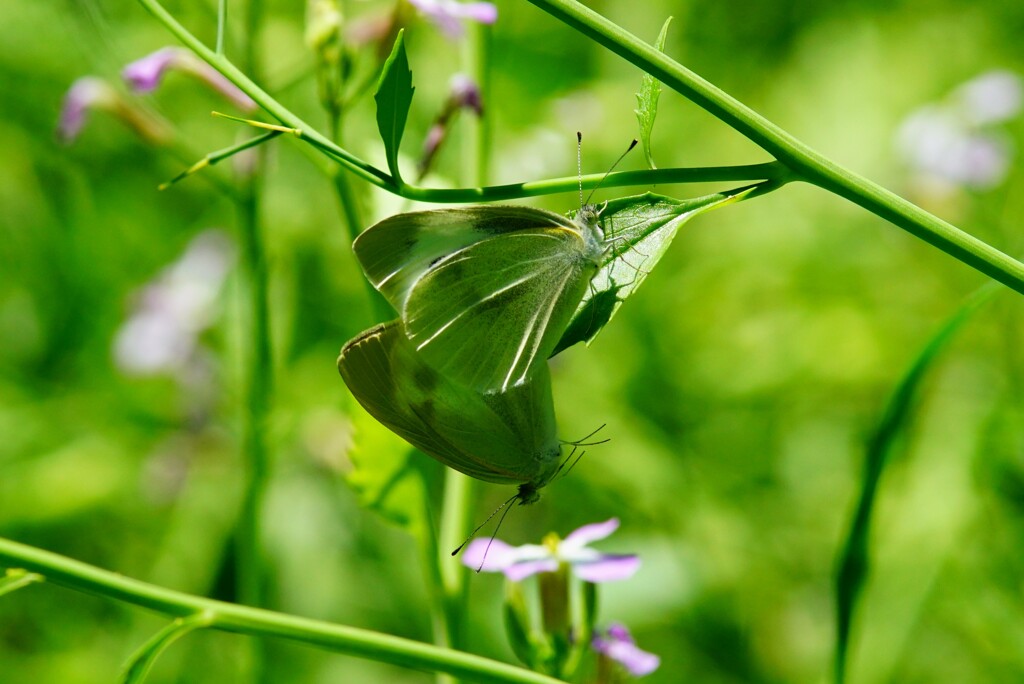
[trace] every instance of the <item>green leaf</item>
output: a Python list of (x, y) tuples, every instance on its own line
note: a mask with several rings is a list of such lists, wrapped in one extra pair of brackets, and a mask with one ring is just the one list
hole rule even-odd
[(867, 578), (870, 565), (869, 541), (873, 509), (879, 484), (896, 440), (913, 417), (915, 401), (922, 379), (957, 331), (1001, 288), (993, 283), (980, 289), (943, 323), (914, 359), (896, 386), (867, 444), (861, 489), (856, 507), (844, 544), (840, 551), (835, 580), (836, 615), (834, 681), (839, 684), (845, 680), (846, 662), (853, 615)]
[[(657, 112), (658, 102), (662, 89), (661, 84), (651, 74), (643, 73), (640, 90), (636, 95), (638, 107), (635, 111), (639, 125), (641, 142), (645, 158), (649, 168), (655, 169), (651, 146), (651, 136)], [(663, 51), (666, 40), (668, 28), (672, 20), (671, 16), (666, 19), (655, 45), (659, 51)]]
[(579, 342), (589, 343), (610, 320), (624, 300), (634, 293), (668, 248), (680, 227), (690, 219), (706, 211), (727, 205), (745, 197), (753, 188), (747, 188), (685, 200), (679, 200), (650, 193), (609, 201), (601, 213), (601, 225), (610, 248), (597, 274), (592, 278), (589, 290), (577, 308), (552, 356)]
[(374, 97), (377, 107), (376, 114), (378, 129), (384, 144), (387, 163), (391, 174), (397, 182), (401, 182), (398, 159), (399, 148), (406, 124), (414, 89), (412, 85), (412, 75), (404, 45), (404, 31), (399, 31), (392, 52), (385, 62), (376, 93)]
[(505, 581), (505, 598), (503, 613), (506, 630), (510, 645), (517, 658), (531, 669), (536, 670), (539, 661), (536, 643), (531, 636), (531, 622), (524, 595), (521, 587), (517, 582)]
[(0, 596), (10, 593), (30, 585), (44, 580), (43, 576), (34, 573), (30, 573), (22, 569), (8, 569), (4, 577), (0, 577)]
[(429, 541), (430, 537), (429, 522), (426, 517), (429, 483), (438, 478), (439, 469), (433, 460), (421, 455), (407, 443), (376, 420), (360, 406), (353, 406), (349, 414), (353, 422), (354, 444), (350, 456), (354, 468), (346, 476), (347, 484), (357, 493), (360, 505), (381, 515), (384, 519), (409, 533), (419, 542)]
[(119, 680), (121, 684), (138, 684), (144, 680), (158, 657), (172, 644), (185, 635), (198, 628), (208, 627), (213, 621), (212, 615), (205, 613), (199, 613), (183, 618), (178, 618), (151, 638), (132, 655), (124, 667)]

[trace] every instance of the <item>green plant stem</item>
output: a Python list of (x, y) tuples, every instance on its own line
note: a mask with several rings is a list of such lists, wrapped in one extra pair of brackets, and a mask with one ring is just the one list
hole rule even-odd
[(535, 5), (642, 69), (735, 129), (786, 165), (800, 178), (847, 199), (894, 224), (1020, 293), (1024, 294), (1024, 264), (938, 218), (893, 193), (831, 161), (748, 107), (658, 50), (575, 0), (528, 0)]
[(456, 648), (464, 648), (463, 629), (467, 594), (466, 571), (459, 557), (452, 555), (452, 550), (462, 544), (468, 533), (470, 504), (474, 488), (472, 479), (450, 468), (446, 468), (440, 525), (439, 544), (434, 560), (438, 564), (442, 593), (442, 609), (445, 619), (447, 635), (446, 641), (449, 646)]
[(506, 664), (480, 657), (371, 631), (198, 597), (135, 580), (56, 554), (9, 540), (0, 538), (0, 566), (17, 568), (42, 575), (50, 583), (91, 594), (122, 601), (175, 617), (187, 617), (205, 613), (212, 629), (265, 637), (278, 637), (386, 663), (424, 670), (445, 672), (472, 681), (518, 684), (556, 684), (558, 680)]
[[(602, 173), (581, 176), (584, 190), (592, 190), (600, 184), (601, 188), (687, 183), (775, 180), (782, 182), (795, 179), (785, 166), (777, 162), (732, 166), (676, 168), (614, 172), (606, 176)], [(420, 201), (446, 203), (487, 202), (561, 193), (574, 193), (578, 190), (581, 179), (576, 176), (493, 186), (445, 189), (423, 188), (404, 184), (398, 193), (406, 198)]]
[(269, 454), (265, 438), (272, 386), (272, 356), (271, 352), (268, 298), (268, 276), (259, 215), (259, 189), (256, 176), (245, 181), (246, 194), (239, 206), (239, 220), (242, 243), (242, 260), (246, 283), (247, 322), (244, 326), (246, 341), (251, 345), (247, 355), (247, 380), (244, 425), (244, 450), (246, 470), (243, 500), (237, 531), (237, 576), (239, 601), (259, 607), (265, 604), (266, 582), (262, 552), (260, 548), (261, 526), (260, 519), (269, 473)]
[[(409, 199), (432, 202), (464, 202), (500, 200), (574, 191), (577, 183), (576, 177), (486, 187), (459, 189), (430, 189), (397, 183), (389, 174), (365, 162), (334, 143), (277, 101), (227, 59), (210, 49), (170, 15), (158, 0), (138, 0), (148, 11), (182, 42), (246, 93), (268, 113), (286, 126), (295, 129), (298, 137), (333, 158), (351, 172), (376, 186)], [(736, 166), (646, 170), (611, 174), (601, 187), (723, 181), (753, 181), (777, 178), (774, 174), (785, 174), (785, 167), (772, 163)], [(602, 174), (584, 176), (584, 189), (594, 188), (601, 179)]]
[(897, 437), (911, 418), (916, 394), (923, 377), (939, 353), (967, 320), (1000, 289), (991, 283), (978, 291), (950, 317), (941, 326), (918, 354), (892, 392), (879, 421), (867, 443), (859, 496), (844, 543), (839, 553), (835, 581), (836, 624), (834, 664), (834, 682), (841, 684), (845, 681), (849, 642), (855, 609), (867, 578), (870, 566), (869, 542), (873, 509), (879, 485)]
[(217, 26), (215, 50), (217, 55), (224, 55), (224, 46), (227, 18), (227, 0), (218, 0)]

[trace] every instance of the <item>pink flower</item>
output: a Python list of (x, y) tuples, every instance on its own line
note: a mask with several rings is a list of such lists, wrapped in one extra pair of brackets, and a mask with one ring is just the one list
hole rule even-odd
[(513, 547), (499, 540), (476, 539), (468, 546), (462, 557), (463, 563), (470, 567), (492, 572), (502, 571), (509, 580), (517, 582), (537, 573), (554, 572), (562, 564), (568, 565), (579, 579), (589, 582), (603, 582), (627, 579), (636, 572), (640, 564), (639, 557), (631, 554), (606, 554), (587, 547), (589, 543), (606, 538), (619, 527), (619, 520), (614, 518), (604, 522), (586, 525), (569, 534), (564, 540), (559, 540), (557, 535), (549, 535), (542, 545), (527, 545)]
[(477, 116), (483, 116), (483, 107), (480, 88), (468, 75), (457, 73), (451, 77), (449, 84), (449, 98), (454, 107), (472, 109)]
[(488, 24), (493, 24), (497, 19), (497, 7), (490, 2), (476, 2), (462, 3), (455, 0), (409, 0), (420, 12), (434, 23), (447, 36), (452, 39), (457, 39), (461, 37), (464, 31), (461, 21), (470, 20)]
[(164, 373), (185, 375), (199, 348), (199, 335), (214, 323), (220, 294), (234, 259), (234, 247), (229, 237), (218, 230), (208, 230), (193, 238), (181, 258), (167, 267), (140, 291), (131, 315), (118, 331), (114, 345), (114, 355), (117, 365), (128, 374), (145, 376)]
[(201, 80), (216, 90), (242, 110), (248, 112), (253, 111), (258, 107), (253, 100), (211, 66), (197, 57), (188, 49), (173, 47), (165, 47), (127, 65), (122, 71), (122, 76), (132, 89), (139, 93), (147, 93), (156, 89), (162, 81), (165, 74), (170, 70), (181, 70)]
[(596, 633), (592, 639), (591, 644), (595, 651), (604, 656), (621, 664), (632, 676), (639, 677), (649, 674), (657, 669), (660, 665), (660, 659), (657, 655), (644, 651), (636, 646), (635, 642), (628, 630), (623, 624), (613, 623), (605, 631)]
[(91, 109), (116, 110), (120, 105), (120, 96), (114, 88), (104, 80), (93, 76), (86, 76), (75, 81), (66, 94), (57, 126), (57, 136), (64, 144), (69, 144), (77, 138), (85, 124)]

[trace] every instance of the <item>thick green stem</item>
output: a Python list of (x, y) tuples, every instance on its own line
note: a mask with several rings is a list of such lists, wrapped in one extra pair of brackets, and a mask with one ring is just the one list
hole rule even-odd
[[(386, 663), (418, 669), (445, 672), (470, 681), (518, 684), (557, 684), (558, 680), (492, 660), (376, 632), (193, 596), (125, 577), (63, 556), (5, 539), (0, 538), (0, 566), (21, 569), (44, 576), (48, 582), (87, 593), (122, 601), (175, 617), (205, 614), (210, 628), (263, 637), (278, 637)], [(353, 596), (360, 590), (353, 586)]]
[(776, 125), (650, 45), (575, 0), (528, 0), (536, 5), (642, 69), (734, 128), (790, 168), (801, 178), (843, 197), (898, 226), (996, 280), (1024, 294), (1024, 264), (923, 210), (893, 193), (829, 160)]

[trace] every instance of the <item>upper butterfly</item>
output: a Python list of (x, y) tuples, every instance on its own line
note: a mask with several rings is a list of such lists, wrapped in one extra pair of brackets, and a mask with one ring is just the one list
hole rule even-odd
[(366, 230), (353, 242), (354, 251), (367, 277), (401, 315), (406, 334), (425, 363), (450, 379), (482, 392), (503, 392), (524, 382), (551, 355), (609, 250), (599, 223), (599, 210), (586, 204), (573, 220), (549, 211), (521, 206), (481, 206), (406, 213), (387, 218)]

